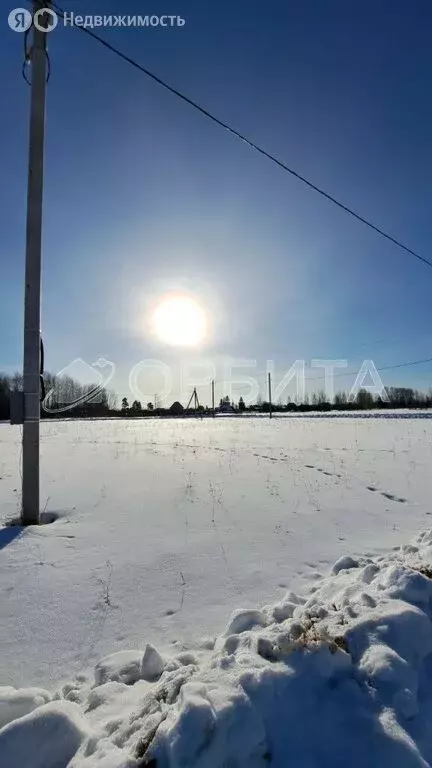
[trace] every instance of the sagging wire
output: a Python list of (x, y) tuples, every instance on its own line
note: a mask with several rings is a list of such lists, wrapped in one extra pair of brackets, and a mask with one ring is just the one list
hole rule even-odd
[(45, 384), (43, 376), (44, 372), (44, 348), (42, 336), (40, 338), (40, 402), (44, 402), (46, 395), (46, 391)]
[[(22, 75), (27, 85), (31, 86), (31, 82), (27, 76), (27, 67), (31, 66), (32, 54), (32, 46), (28, 46), (27, 42), (30, 31), (32, 30), (33, 24), (29, 28), (24, 34), (24, 61), (22, 67)], [(51, 74), (51, 62), (49, 54), (45, 46), (45, 54), (47, 67), (46, 84), (49, 82)]]
[(27, 76), (26, 71), (26, 67), (30, 66), (31, 62), (31, 47), (28, 47), (27, 43), (29, 34), (32, 27), (25, 31), (24, 36), (24, 61), (22, 67), (22, 75), (26, 83), (31, 87), (31, 83)]
[(45, 54), (47, 66), (46, 85), (49, 82), (51, 74), (51, 61), (47, 50), (45, 47)]

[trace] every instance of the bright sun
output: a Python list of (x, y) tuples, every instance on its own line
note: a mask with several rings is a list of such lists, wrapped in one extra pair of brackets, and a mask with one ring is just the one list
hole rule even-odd
[(170, 295), (162, 299), (158, 304), (152, 316), (152, 323), (154, 331), (160, 341), (175, 346), (196, 346), (204, 340), (207, 332), (207, 318), (203, 309), (192, 297), (185, 295)]

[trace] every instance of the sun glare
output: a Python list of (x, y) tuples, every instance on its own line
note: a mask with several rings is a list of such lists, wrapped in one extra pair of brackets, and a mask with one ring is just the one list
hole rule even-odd
[(196, 346), (204, 340), (207, 332), (207, 319), (204, 310), (192, 297), (185, 295), (170, 295), (161, 300), (154, 311), (152, 318), (153, 329), (158, 339), (167, 344), (175, 346)]

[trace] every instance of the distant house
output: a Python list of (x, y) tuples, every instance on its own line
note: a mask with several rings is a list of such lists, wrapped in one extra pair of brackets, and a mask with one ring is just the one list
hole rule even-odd
[(178, 401), (176, 401), (171, 405), (169, 410), (170, 414), (175, 416), (180, 415), (184, 412), (184, 408), (182, 404)]
[(221, 401), (221, 402), (218, 408), (216, 408), (216, 411), (220, 413), (234, 413), (235, 411), (233, 407), (230, 403)]

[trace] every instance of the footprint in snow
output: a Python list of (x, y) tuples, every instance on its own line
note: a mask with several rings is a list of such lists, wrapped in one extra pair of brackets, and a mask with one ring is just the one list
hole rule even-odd
[(393, 494), (386, 492), (382, 492), (381, 495), (386, 498), (390, 500), (395, 501), (401, 503), (405, 503), (406, 501), (407, 500), (401, 497), (398, 497)]
[(333, 476), (340, 478), (341, 478), (341, 474), (331, 472), (315, 466), (314, 465), (306, 464), (307, 465), (303, 465), (307, 468), (314, 469), (318, 472), (330, 477)]
[[(379, 492), (384, 498), (401, 503), (406, 503), (406, 499), (402, 497), (398, 497), (395, 495), (388, 492)], [(377, 488), (373, 486), (367, 486), (367, 489), (372, 492), (378, 492)]]

